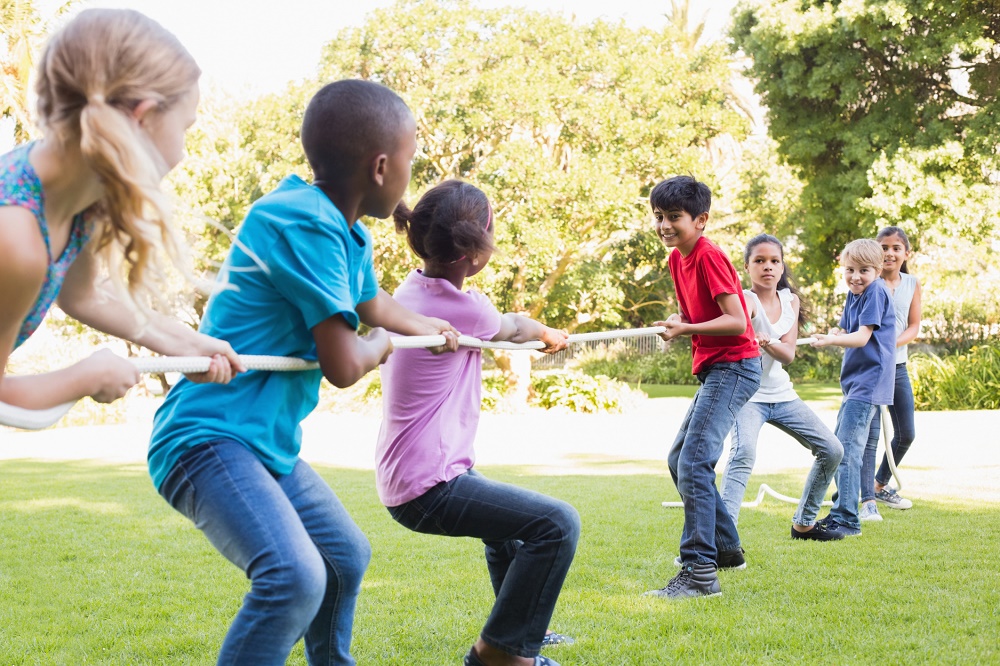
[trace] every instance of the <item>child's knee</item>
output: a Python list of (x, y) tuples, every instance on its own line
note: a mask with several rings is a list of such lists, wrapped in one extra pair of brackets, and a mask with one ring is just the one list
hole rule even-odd
[(576, 509), (571, 505), (564, 502), (560, 502), (558, 509), (552, 517), (559, 527), (562, 534), (562, 541), (571, 545), (575, 548), (581, 532), (581, 522), (580, 517)]

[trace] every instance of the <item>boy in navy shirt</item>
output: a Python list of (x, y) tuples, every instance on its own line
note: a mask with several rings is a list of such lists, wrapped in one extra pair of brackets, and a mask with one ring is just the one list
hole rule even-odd
[(715, 485), (715, 468), (738, 412), (759, 388), (762, 371), (760, 353), (736, 270), (726, 254), (703, 234), (709, 215), (712, 194), (707, 186), (691, 177), (679, 176), (660, 182), (649, 194), (657, 235), (668, 248), (674, 248), (667, 259), (681, 312), (654, 324), (665, 327), (664, 340), (687, 335), (692, 338), (693, 372), (701, 383), (668, 455), (669, 470), (684, 504), (684, 523), (680, 547), (681, 570), (665, 587), (646, 594), (672, 599), (722, 594), (716, 568), (745, 568), (738, 532)]
[(837, 496), (829, 515), (817, 522), (829, 530), (837, 531), (846, 536), (860, 536), (861, 527), (858, 509), (862, 457), (869, 437), (879, 438), (879, 429), (871, 427), (882, 405), (892, 405), (894, 391), (896, 338), (894, 305), (891, 297), (880, 276), (884, 260), (884, 251), (879, 243), (871, 239), (859, 239), (846, 244), (840, 258), (844, 278), (849, 290), (838, 330), (834, 329), (828, 335), (816, 334), (813, 347), (836, 346), (845, 348), (841, 376), (843, 399), (837, 418), (836, 434), (844, 448), (844, 456), (836, 472)]

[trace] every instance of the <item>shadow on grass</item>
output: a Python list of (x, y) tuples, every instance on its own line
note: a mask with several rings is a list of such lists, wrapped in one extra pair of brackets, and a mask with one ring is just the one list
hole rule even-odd
[[(909, 663), (996, 663), (1000, 582), (995, 553), (1000, 549), (1000, 505), (929, 501), (866, 526), (861, 538), (822, 544), (789, 539), (793, 506), (770, 500), (741, 514), (740, 531), (749, 565), (745, 571), (720, 571), (723, 597), (674, 603), (643, 597), (641, 592), (664, 585), (673, 575), (684, 512), (661, 507), (659, 502), (678, 498), (666, 473), (540, 475), (533, 468), (483, 468), (486, 475), (565, 499), (580, 511), (584, 532), (551, 626), (576, 637), (578, 643), (549, 653), (566, 666), (588, 664), (870, 663), (888, 658)], [(192, 526), (157, 495), (139, 466), (12, 461), (0, 463), (0, 652), (8, 663), (210, 664), (249, 585), (242, 573), (223, 559)], [(493, 599), (480, 542), (415, 534), (394, 523), (376, 498), (373, 472), (317, 467), (370, 539), (374, 553), (356, 613), (354, 653), (359, 663), (413, 665), (459, 663), (489, 612)], [(771, 475), (752, 478), (794, 497), (802, 487), (800, 475)], [(16, 510), (20, 502), (65, 502), (41, 511)], [(109, 502), (122, 509), (112, 513), (92, 510)], [(300, 646), (289, 663), (305, 664)], [(607, 471), (610, 462), (588, 464)]]

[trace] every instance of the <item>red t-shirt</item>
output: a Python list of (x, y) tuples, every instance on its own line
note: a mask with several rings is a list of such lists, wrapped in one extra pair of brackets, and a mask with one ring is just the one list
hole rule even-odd
[(693, 374), (698, 374), (713, 364), (721, 362), (732, 362), (759, 356), (760, 352), (750, 321), (740, 282), (735, 269), (728, 257), (718, 246), (702, 236), (697, 241), (691, 253), (685, 258), (677, 248), (669, 256), (668, 263), (682, 315), (691, 323), (703, 323), (717, 318), (723, 314), (715, 299), (722, 294), (734, 294), (738, 296), (746, 319), (746, 328), (742, 334), (733, 336), (692, 335)]

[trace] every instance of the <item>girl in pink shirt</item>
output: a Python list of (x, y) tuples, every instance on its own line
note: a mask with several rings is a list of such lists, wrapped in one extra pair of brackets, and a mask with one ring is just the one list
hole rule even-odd
[[(496, 599), (489, 618), (463, 662), (468, 666), (522, 664), (526, 666), (559, 666), (553, 660), (538, 655), (561, 588), (574, 555), (580, 529), (579, 515), (570, 504), (513, 485), (491, 481), (473, 469), (476, 457), (473, 446), (479, 421), (481, 392), (481, 349), (462, 347), (454, 354), (435, 356), (425, 349), (397, 349), (381, 368), (384, 416), (377, 447), (377, 486), (380, 498), (396, 522), (421, 533), (482, 539)], [(412, 211), (401, 203), (394, 214), (397, 230), (406, 233), (411, 248), (423, 260), (423, 268), (410, 273), (393, 296), (401, 305), (421, 314), (448, 319), (461, 333), (484, 340), (520, 342), (542, 340), (546, 354), (566, 348), (567, 334), (515, 313), (501, 314), (483, 294), (461, 290), (465, 279), (480, 272), (492, 256), (495, 222), (485, 193), (470, 184), (451, 179), (427, 191)]]

